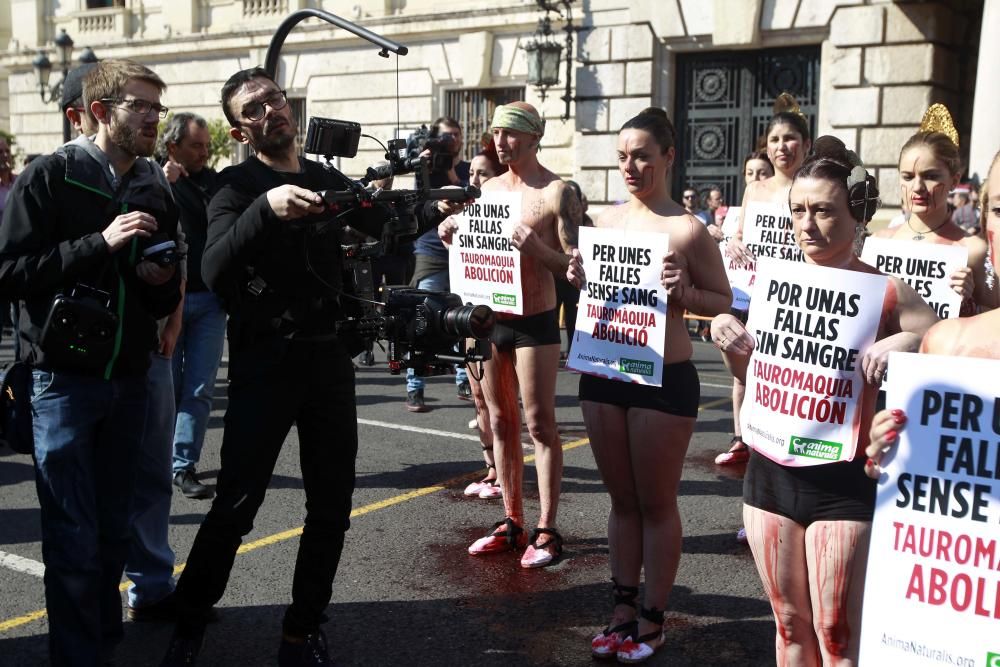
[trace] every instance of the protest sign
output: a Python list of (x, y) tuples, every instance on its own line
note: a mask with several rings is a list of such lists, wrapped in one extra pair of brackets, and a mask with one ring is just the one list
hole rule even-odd
[(718, 243), (723, 262), (733, 295), (732, 308), (745, 311), (749, 309), (750, 297), (754, 281), (754, 274), (755, 262), (748, 265), (741, 265), (727, 255), (727, 246), (739, 229), (741, 207), (729, 207), (722, 226), (723, 239)]
[(660, 281), (662, 259), (668, 250), (669, 238), (664, 233), (627, 231), (623, 229), (581, 227), (579, 231), (579, 247), (587, 280), (580, 297), (575, 334), (567, 367), (573, 370), (618, 380), (661, 387), (666, 324), (667, 295)]
[(743, 440), (757, 451), (783, 465), (801, 467), (852, 459), (855, 453), (861, 412), (859, 402), (865, 382), (860, 365), (865, 351), (876, 339), (889, 277), (767, 258), (759, 260), (747, 329), (757, 340), (747, 373), (746, 395), (741, 412)]
[(450, 250), (449, 273), (451, 291), (459, 295), (465, 303), (484, 304), (498, 312), (523, 314), (523, 299), (520, 252), (512, 244), (513, 227), (521, 221), (521, 193), (491, 191), (483, 193), (481, 197), (467, 206), (462, 215), (453, 216), (458, 225)]
[(964, 246), (916, 242), (872, 237), (866, 239), (860, 259), (881, 271), (899, 278), (910, 285), (925, 302), (932, 307), (941, 319), (958, 318), (962, 297), (949, 285), (951, 274), (968, 264), (968, 249)]
[(759, 259), (768, 257), (796, 261), (801, 261), (802, 251), (795, 242), (790, 212), (787, 203), (759, 202), (748, 202), (742, 215), (743, 241), (753, 255)]
[(883, 457), (869, 551), (863, 607), (860, 665), (919, 665), (940, 664), (1000, 667), (1000, 428), (999, 361), (978, 358), (892, 353), (889, 360), (895, 376), (887, 396), (887, 407), (903, 409), (908, 417), (895, 448)]

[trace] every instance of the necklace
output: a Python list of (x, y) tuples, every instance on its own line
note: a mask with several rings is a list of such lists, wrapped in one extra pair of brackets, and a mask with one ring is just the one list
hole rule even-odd
[(935, 227), (928, 229), (923, 232), (914, 229), (910, 222), (910, 216), (906, 215), (906, 224), (914, 234), (911, 240), (918, 241), (923, 240), (926, 235), (933, 233), (945, 225), (949, 220), (949, 218), (945, 218), (945, 220)]

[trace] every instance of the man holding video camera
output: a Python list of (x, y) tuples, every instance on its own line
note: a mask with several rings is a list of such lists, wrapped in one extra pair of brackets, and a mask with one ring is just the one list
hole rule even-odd
[[(469, 162), (461, 159), (463, 140), (462, 130), (457, 120), (449, 117), (440, 117), (434, 123), (423, 144), (421, 155), (428, 159), (430, 164), (429, 187), (465, 186), (469, 184)], [(433, 226), (414, 241), (415, 268), (411, 282), (414, 287), (434, 291), (450, 291), (448, 252), (438, 236), (436, 225), (449, 215), (461, 209), (444, 202), (428, 202), (423, 211), (423, 218)], [(418, 413), (427, 412), (424, 393), (426, 383), (423, 377), (408, 368), (407, 375), (407, 398), (405, 404), (408, 411)], [(472, 394), (465, 367), (459, 364), (456, 368), (455, 381), (457, 397), (471, 402)]]
[[(323, 219), (324, 208), (318, 190), (347, 190), (348, 180), (339, 172), (297, 156), (296, 124), (284, 92), (263, 68), (253, 68), (235, 73), (222, 87), (222, 105), (235, 139), (252, 147), (257, 155), (220, 173), (217, 193), (209, 204), (209, 225), (201, 272), (207, 285), (223, 299), (229, 313), (230, 386), (216, 496), (196, 538), (176, 590), (179, 618), (164, 665), (192, 665), (199, 651), (210, 608), (223, 596), (242, 537), (249, 533), (290, 427), (296, 425), (307, 511), (292, 586), (292, 602), (284, 615), (279, 665), (330, 665), (324, 634), (321, 629), (349, 523), (358, 442), (352, 353), (336, 331), (336, 323), (344, 318), (342, 285), (341, 226)], [(342, 218), (340, 222), (376, 237), (381, 235), (382, 218), (370, 208)]]
[(19, 324), (21, 360), (31, 366), (30, 386), (19, 388), (31, 394), (36, 482), (41, 512), (44, 577), (49, 625), (50, 662), (55, 665), (104, 664), (123, 633), (119, 585), (129, 543), (129, 515), (137, 457), (141, 450), (147, 407), (147, 371), (156, 340), (157, 319), (172, 313), (181, 299), (174, 247), (179, 213), (160, 167), (141, 157), (153, 154), (159, 120), (168, 110), (159, 103), (166, 84), (150, 69), (130, 61), (108, 59), (97, 64), (83, 79), (83, 97), (98, 126), (94, 139), (83, 136), (29, 165), (12, 190), (0, 229), (0, 294), (21, 301)]

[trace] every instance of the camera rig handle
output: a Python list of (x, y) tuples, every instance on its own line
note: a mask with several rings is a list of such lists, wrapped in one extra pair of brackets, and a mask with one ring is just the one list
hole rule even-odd
[(388, 58), (388, 52), (392, 51), (399, 56), (407, 55), (408, 51), (407, 47), (370, 31), (352, 22), (320, 9), (303, 9), (292, 13), (281, 23), (272, 38), (268, 48), (265, 60), (265, 69), (277, 81), (277, 69), (281, 49), (287, 36), (295, 25), (309, 17), (317, 18), (344, 29), (381, 48), (378, 55)]

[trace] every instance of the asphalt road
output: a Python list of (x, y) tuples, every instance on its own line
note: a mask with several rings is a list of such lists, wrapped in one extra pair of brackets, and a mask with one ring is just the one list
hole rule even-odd
[[(609, 502), (589, 449), (576, 396), (577, 375), (560, 370), (557, 391), (557, 416), (566, 453), (559, 526), (567, 541), (564, 557), (554, 566), (540, 570), (522, 570), (514, 553), (473, 559), (465, 548), (504, 515), (501, 500), (464, 499), (461, 489), (484, 472), (477, 440), (467, 424), (474, 414), (471, 404), (457, 400), (452, 377), (431, 378), (426, 393), (432, 412), (412, 415), (403, 408), (404, 382), (379, 364), (358, 371), (358, 401), (361, 420), (355, 510), (325, 627), (336, 660), (347, 665), (577, 665), (590, 663), (589, 639), (606, 624), (611, 608), (606, 529)], [(683, 555), (668, 609), (668, 642), (649, 665), (774, 665), (773, 621), (748, 549), (734, 539), (740, 524), (741, 472), (714, 467), (711, 459), (728, 444), (730, 435), (729, 378), (715, 350), (698, 340), (694, 357), (702, 380), (701, 412), (686, 462), (679, 500), (684, 522)], [(218, 608), (220, 620), (208, 629), (200, 665), (275, 665), (283, 610), (288, 601), (304, 499), (294, 429), (277, 463), (267, 499), (236, 563), (229, 587)], [(0, 665), (46, 665), (46, 621), (41, 577), (0, 565)], [(0, 552), (41, 562), (39, 517), (30, 459), (0, 451)], [(169, 626), (126, 623), (126, 638), (116, 655), (118, 665), (157, 665), (169, 640)], [(169, 538), (182, 565), (209, 504), (174, 495)], [(208, 482), (215, 482), (226, 402), (223, 367), (200, 471)], [(525, 474), (527, 516), (537, 518), (538, 496), (531, 464)], [(12, 355), (7, 339), (0, 348), (0, 360)]]

